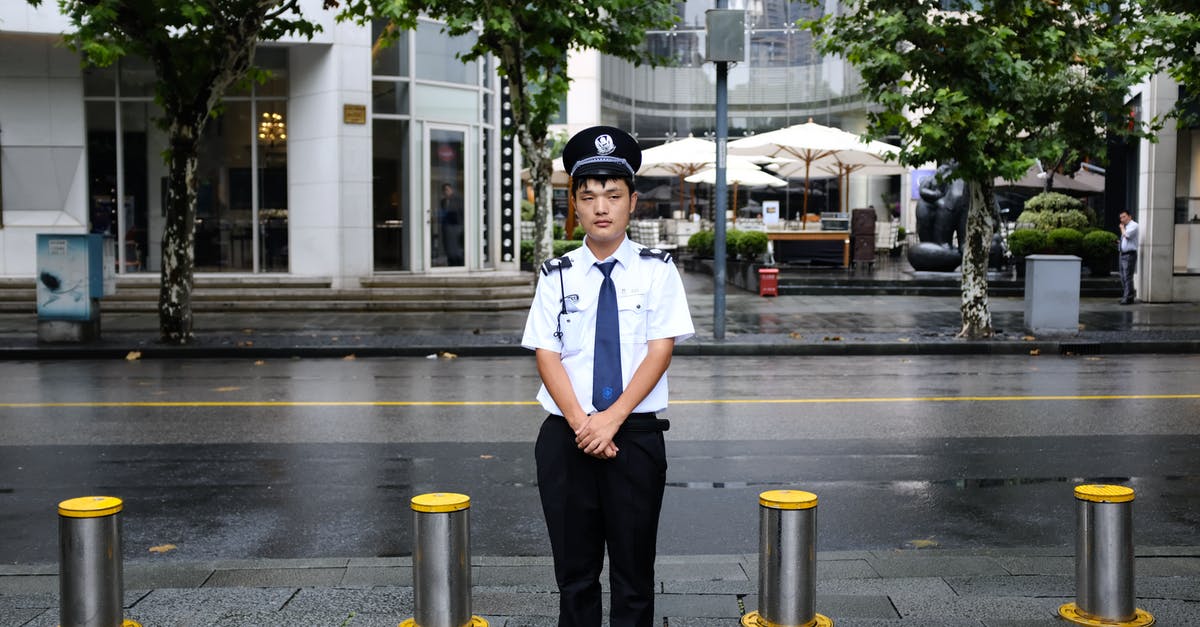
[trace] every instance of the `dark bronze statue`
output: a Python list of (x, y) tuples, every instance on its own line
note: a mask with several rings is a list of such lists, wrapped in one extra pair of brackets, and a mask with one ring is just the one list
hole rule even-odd
[(952, 178), (954, 165), (940, 165), (936, 175), (925, 178), (919, 185), (919, 199), (916, 210), (917, 228), (919, 243), (908, 248), (908, 259), (914, 270), (951, 272), (960, 265), (962, 257), (962, 247), (966, 239), (967, 215), (970, 201), (965, 181)]

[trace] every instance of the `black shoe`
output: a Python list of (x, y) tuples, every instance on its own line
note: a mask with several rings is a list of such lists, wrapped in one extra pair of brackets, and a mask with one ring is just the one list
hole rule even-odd
[(1134, 300), (1126, 300), (1124, 299), (1119, 301), (1120, 306), (1121, 305), (1130, 305), (1134, 304)]

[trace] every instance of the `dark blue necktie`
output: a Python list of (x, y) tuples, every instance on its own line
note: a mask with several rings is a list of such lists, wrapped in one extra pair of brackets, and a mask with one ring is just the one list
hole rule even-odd
[(602, 411), (610, 407), (620, 394), (623, 387), (620, 348), (620, 333), (615, 285), (611, 276), (616, 260), (595, 264), (604, 275), (599, 293), (597, 305), (593, 373), (593, 388), (592, 401), (597, 411)]

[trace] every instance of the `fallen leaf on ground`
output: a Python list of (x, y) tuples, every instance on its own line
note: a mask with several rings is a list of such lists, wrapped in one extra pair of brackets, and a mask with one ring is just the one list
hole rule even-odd
[(838, 341), (842, 341), (843, 338), (840, 336), (825, 336), (823, 341), (832, 341), (836, 342)]
[(345, 361), (351, 361), (356, 360), (356, 356), (354, 354), (350, 354), (343, 357), (344, 362)]
[(791, 332), (788, 336), (792, 339), (799, 340), (803, 339), (803, 337), (800, 333), (796, 332)]
[(908, 343), (912, 340), (911, 339), (907, 337), (901, 337), (903, 338), (898, 338), (898, 342), (904, 343)]
[(161, 545), (153, 546), (148, 549), (150, 553), (165, 553), (176, 549), (177, 546), (173, 544), (165, 544)]
[(494, 459), (494, 456), (489, 454), (482, 454), (481, 453), (480, 458), (481, 459), (487, 460)]
[(139, 351), (131, 351), (124, 357), (128, 361), (135, 361), (140, 359), (143, 354)]
[(1032, 356), (1036, 356), (1040, 355), (1040, 349), (1034, 349), (1030, 350), (1029, 354)]
[(1034, 341), (1037, 339), (1033, 336), (1031, 335), (1027, 335), (1022, 338), (1025, 341)]
[(260, 366), (265, 365), (265, 361), (261, 360), (256, 360), (254, 363), (255, 366)]
[(225, 386), (219, 387), (214, 389), (214, 391), (219, 392), (229, 392), (241, 390), (243, 388), (236, 386)]
[(439, 358), (446, 359), (455, 359), (459, 356), (457, 354), (446, 351), (442, 351), (437, 354)]
[(915, 540), (912, 540), (906, 543), (907, 545), (917, 549), (931, 548), (935, 548), (940, 545), (937, 541), (930, 539), (919, 539)]
[(243, 334), (249, 335), (254, 333), (254, 330), (249, 328), (245, 328), (241, 330)]

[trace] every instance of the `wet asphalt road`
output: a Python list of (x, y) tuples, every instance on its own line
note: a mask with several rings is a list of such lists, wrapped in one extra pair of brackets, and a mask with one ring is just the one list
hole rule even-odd
[[(164, 559), (405, 556), (412, 551), (410, 496), (428, 491), (459, 491), (472, 495), (473, 551), (480, 555), (548, 555), (534, 478), (531, 443), (543, 413), (530, 401), (538, 385), (532, 358), (475, 358), (447, 360), (420, 359), (55, 362), (0, 363), (0, 558), (5, 563), (49, 563), (57, 560), (56, 503), (64, 498), (101, 493), (123, 497), (126, 554), (142, 558), (154, 547), (174, 545)], [(1194, 356), (1044, 357), (678, 358), (672, 364), (668, 486), (658, 548), (666, 555), (757, 552), (757, 493), (789, 486), (818, 493), (820, 550), (863, 549), (934, 545), (949, 548), (1068, 546), (1074, 539), (1074, 484), (1089, 481), (1124, 483), (1136, 488), (1135, 531), (1138, 544), (1194, 545), (1200, 525), (1200, 358)]]

